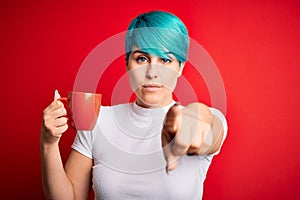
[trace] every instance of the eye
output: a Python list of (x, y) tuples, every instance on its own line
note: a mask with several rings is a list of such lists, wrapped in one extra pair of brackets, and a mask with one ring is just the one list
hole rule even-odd
[(171, 63), (173, 61), (167, 58), (161, 58), (161, 62), (164, 63)]
[(140, 56), (136, 58), (136, 61), (139, 63), (143, 63), (148, 62), (148, 58), (144, 56)]

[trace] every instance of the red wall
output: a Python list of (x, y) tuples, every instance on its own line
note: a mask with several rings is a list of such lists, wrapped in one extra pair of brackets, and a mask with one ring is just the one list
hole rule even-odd
[[(300, 109), (300, 55), (300, 4), (297, 0), (255, 1), (242, 3), (238, 1), (200, 1), (196, 0), (184, 1), (179, 0), (169, 1), (159, 0), (121, 1), (87, 1), (83, 4), (72, 1), (34, 1), (1, 1), (0, 5), (1, 83), (1, 124), (2, 128), (1, 139), (1, 174), (0, 199), (43, 199), (39, 152), (39, 140), (42, 110), (52, 101), (54, 89), (59, 89), (60, 93), (66, 95), (67, 91), (72, 90), (77, 71), (84, 59), (92, 49), (107, 38), (125, 30), (129, 21), (139, 13), (155, 9), (163, 9), (177, 14), (186, 24), (192, 37), (204, 47), (216, 63), (224, 81), (227, 97), (227, 116), (229, 128), (228, 136), (220, 154), (214, 159), (205, 183), (204, 199), (300, 199), (298, 182), (300, 177), (299, 169), (300, 165), (299, 153), (300, 135), (298, 118)], [(125, 71), (123, 57), (119, 57), (107, 70), (96, 91), (104, 93), (103, 104), (110, 105), (111, 92), (116, 82)], [(64, 136), (61, 142), (62, 154), (65, 161), (75, 133), (70, 129)], [(210, 97), (206, 87), (199, 78), (199, 99), (210, 104)], [(187, 67), (184, 76), (191, 77), (194, 70)]]

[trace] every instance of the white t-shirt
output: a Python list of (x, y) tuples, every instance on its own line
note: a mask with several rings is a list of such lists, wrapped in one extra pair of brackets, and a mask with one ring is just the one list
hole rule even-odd
[[(218, 152), (213, 155), (201, 156), (193, 156), (185, 155), (179, 158), (178, 164), (175, 170), (169, 173), (166, 172), (166, 162), (163, 154), (161, 142), (161, 131), (165, 115), (170, 107), (175, 103), (162, 108), (152, 109), (147, 109), (140, 107), (134, 103), (111, 106), (102, 106), (99, 115), (95, 128), (91, 131), (78, 131), (72, 147), (73, 149), (94, 160), (93, 173), (93, 187), (96, 199), (107, 199), (111, 200), (128, 199), (154, 199), (159, 200), (174, 199), (202, 199), (203, 185), (206, 175), (212, 159)], [(227, 133), (227, 126), (225, 118), (221, 112), (215, 109), (211, 108), (212, 113), (218, 116), (223, 123), (224, 129), (223, 142)]]

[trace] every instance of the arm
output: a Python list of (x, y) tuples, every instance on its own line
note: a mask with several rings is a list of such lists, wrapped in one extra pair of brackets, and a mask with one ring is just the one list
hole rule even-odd
[(167, 112), (165, 123), (162, 132), (162, 141), (163, 149), (166, 159), (168, 166), (168, 170), (172, 170), (176, 168), (178, 157), (185, 155), (183, 154), (203, 155), (212, 154), (218, 151), (221, 145), (224, 132), (223, 126), (221, 120), (217, 116), (213, 115), (209, 108), (205, 105), (200, 103), (193, 103), (183, 108), (179, 106), (174, 106)]
[(41, 162), (42, 162), (43, 187), (46, 199), (57, 199), (61, 200), (66, 199), (87, 199), (88, 194), (90, 187), (92, 159), (88, 158), (73, 150), (68, 159), (64, 168), (61, 157), (58, 144), (61, 136), (68, 128), (66, 115), (66, 111), (62, 103), (58, 99), (60, 96), (56, 93), (55, 100), (43, 111), (43, 120), (40, 143)]

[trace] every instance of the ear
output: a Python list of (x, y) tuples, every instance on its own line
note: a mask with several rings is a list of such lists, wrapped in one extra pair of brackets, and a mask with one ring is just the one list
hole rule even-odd
[(183, 63), (180, 63), (178, 76), (179, 78), (182, 74), (183, 69), (186, 63), (187, 62), (182, 62)]

